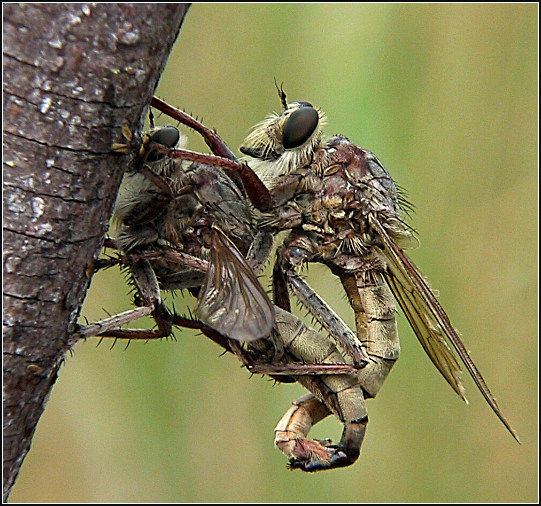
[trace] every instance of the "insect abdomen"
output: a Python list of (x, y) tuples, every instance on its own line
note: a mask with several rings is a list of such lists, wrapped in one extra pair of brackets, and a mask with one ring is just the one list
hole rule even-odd
[(341, 279), (355, 314), (357, 335), (370, 360), (368, 365), (358, 372), (364, 389), (369, 396), (373, 397), (377, 394), (391, 369), (399, 356), (400, 348), (396, 318), (397, 311), (393, 296), (383, 277), (378, 272), (372, 271), (368, 272), (361, 271), (351, 274), (341, 274)]

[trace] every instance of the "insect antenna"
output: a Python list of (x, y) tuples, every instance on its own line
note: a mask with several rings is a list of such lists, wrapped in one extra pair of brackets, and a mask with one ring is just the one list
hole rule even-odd
[(286, 95), (283, 89), (283, 81), (279, 87), (275, 76), (274, 80), (275, 86), (278, 92), (279, 97), (284, 110), (287, 109), (287, 104)]

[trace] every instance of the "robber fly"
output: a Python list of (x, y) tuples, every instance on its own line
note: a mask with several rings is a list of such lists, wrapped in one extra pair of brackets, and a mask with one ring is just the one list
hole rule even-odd
[[(144, 260), (153, 271), (162, 290), (187, 289), (197, 298), (202, 287), (201, 303), (196, 310), (196, 315), (201, 316), (212, 327), (214, 320), (219, 320), (221, 333), (239, 340), (248, 341), (268, 336), (274, 324), (274, 309), (266, 293), (255, 276), (261, 267), (250, 252), (253, 244), (262, 250), (271, 245), (272, 241), (258, 233), (255, 220), (242, 186), (234, 181), (220, 168), (193, 162), (182, 162), (151, 149), (157, 145), (167, 148), (175, 148), (181, 136), (175, 127), (164, 127), (147, 134), (143, 149), (125, 178), (123, 192), (119, 195), (114, 215), (118, 230), (115, 246), (125, 253), (135, 255), (152, 251), (156, 254), (152, 260)], [(220, 307), (215, 306), (217, 285), (213, 286), (212, 281), (218, 273), (229, 272), (222, 264), (223, 257), (215, 254), (204, 286), (205, 274), (197, 263), (198, 260), (208, 261), (212, 253), (216, 251), (216, 229), (223, 236), (229, 238), (248, 260), (249, 267), (235, 263), (235, 268), (227, 280), (223, 279), (220, 287)], [(187, 261), (185, 266), (169, 259), (167, 253), (179, 252), (196, 262), (195, 267)], [(226, 300), (230, 302), (230, 306), (223, 305)], [(244, 317), (249, 310), (250, 318)]]
[[(350, 354), (360, 347), (369, 355), (368, 365), (358, 371), (365, 397), (375, 397), (399, 353), (399, 346), (393, 296), (397, 301), (429, 357), (456, 393), (465, 400), (459, 363), (448, 344), (453, 347), (491, 408), (518, 442), (517, 436), (501, 412), (495, 400), (453, 326), (421, 272), (403, 250), (418, 245), (413, 229), (405, 223), (404, 216), (410, 207), (386, 170), (374, 154), (357, 146), (340, 134), (323, 141), (322, 135), (325, 115), (306, 101), (288, 103), (281, 87), (279, 93), (283, 108), (281, 114), (274, 113), (254, 127), (239, 150), (247, 156), (244, 160), (262, 179), (273, 197), (273, 211), (266, 221), (266, 226), (282, 230), (290, 227), (291, 232), (279, 250), (274, 272), (275, 303), (286, 310), (290, 309), (288, 287), (294, 292), (317, 319), (321, 301), (296, 273), (307, 262), (324, 263), (340, 278), (355, 314), (356, 330), (355, 341), (350, 342), (351, 334), (338, 337), (339, 344)], [(301, 468), (311, 467), (311, 462), (298, 462), (293, 451), (291, 456)]]

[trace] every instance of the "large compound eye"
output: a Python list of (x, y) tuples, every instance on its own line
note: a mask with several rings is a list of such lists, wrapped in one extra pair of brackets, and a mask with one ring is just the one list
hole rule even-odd
[(178, 143), (180, 136), (179, 130), (174, 127), (169, 126), (160, 129), (151, 135), (151, 139), (152, 141), (163, 145), (167, 147), (172, 148)]
[[(177, 144), (180, 138), (180, 133), (175, 127), (169, 126), (168, 127), (164, 127), (154, 132), (150, 137), (151, 141), (165, 146), (169, 148), (174, 148)], [(147, 162), (155, 162), (164, 158), (165, 155), (156, 151), (151, 151), (147, 157)]]
[(315, 131), (319, 121), (319, 116), (317, 111), (308, 102), (299, 102), (302, 106), (291, 114), (286, 122), (283, 133), (283, 145), (285, 149), (293, 149), (298, 147), (305, 143)]

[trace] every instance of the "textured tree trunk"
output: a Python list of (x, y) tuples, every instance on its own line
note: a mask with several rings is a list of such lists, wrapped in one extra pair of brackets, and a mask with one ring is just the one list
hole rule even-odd
[(190, 4), (61, 4), (5, 4), (3, 23), (4, 200), (3, 205), (4, 352), (3, 369), (4, 395), (4, 496), (6, 500), (29, 448), (36, 427), (66, 352), (75, 344), (76, 321), (90, 281), (86, 273), (89, 261), (98, 256), (127, 160), (127, 156), (111, 154), (112, 143), (121, 141), (121, 127), (127, 125), (133, 130), (140, 128), (149, 102)]

